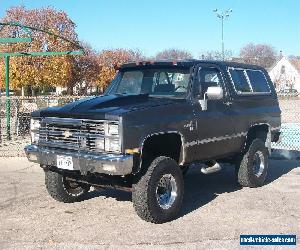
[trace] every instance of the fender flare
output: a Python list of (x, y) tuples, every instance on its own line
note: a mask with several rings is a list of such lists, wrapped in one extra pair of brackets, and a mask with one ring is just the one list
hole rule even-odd
[(152, 137), (158, 135), (171, 134), (175, 134), (180, 136), (181, 140), (181, 145), (182, 157), (180, 157), (180, 160), (179, 165), (183, 165), (184, 164), (186, 159), (186, 155), (185, 140), (183, 135), (181, 132), (177, 131), (173, 130), (175, 131), (164, 131), (151, 133), (144, 137), (141, 142), (140, 145), (140, 150), (141, 148), (140, 155), (140, 162), (138, 170), (139, 172), (142, 167), (142, 162), (143, 150), (145, 142)]

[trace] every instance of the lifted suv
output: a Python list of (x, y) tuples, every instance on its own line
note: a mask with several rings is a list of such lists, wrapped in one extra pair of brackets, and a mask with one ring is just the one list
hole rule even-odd
[(183, 176), (191, 164), (201, 163), (201, 172), (208, 174), (221, 170), (221, 163), (235, 163), (238, 182), (243, 186), (252, 187), (261, 186), (266, 179), (271, 142), (278, 140), (281, 122), (279, 105), (273, 85), (266, 71), (261, 67), (236, 63), (189, 60), (174, 62), (145, 62), (123, 65), (104, 95), (80, 100), (61, 107), (53, 107), (37, 111), (32, 113), (31, 130), (32, 144), (25, 147), (25, 151), (29, 160), (40, 164), (45, 172), (45, 182), (48, 192), (54, 199), (64, 202), (75, 202), (83, 199), (91, 187), (100, 188), (109, 186), (131, 190), (134, 208), (139, 216), (146, 221), (161, 223), (174, 219), (179, 213), (182, 203), (184, 191), (184, 183)]

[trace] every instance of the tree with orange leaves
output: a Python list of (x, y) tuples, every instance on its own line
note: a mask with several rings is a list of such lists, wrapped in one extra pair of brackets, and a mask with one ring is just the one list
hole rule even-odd
[(98, 85), (101, 89), (101, 91), (104, 91), (105, 89), (115, 76), (117, 72), (119, 67), (123, 64), (132, 61), (138, 61), (143, 59), (144, 57), (140, 51), (138, 50), (116, 49), (114, 50), (103, 50), (98, 56), (98, 63), (100, 68), (100, 72), (98, 76)]
[(92, 49), (90, 45), (86, 43), (80, 45), (84, 48), (85, 54), (81, 56), (73, 56), (72, 61), (72, 74), (69, 83), (69, 93), (67, 94), (72, 94), (71, 92), (72, 86), (73, 88), (76, 84), (81, 89), (80, 93), (83, 94), (87, 94), (87, 92), (88, 88), (99, 85), (98, 84), (98, 78), (100, 71), (100, 67), (98, 63), (98, 58), (97, 53), (96, 51)]
[[(17, 57), (12, 57), (10, 65), (10, 80), (12, 89), (19, 89), (25, 86), (68, 86), (72, 75), (72, 56), (64, 55), (66, 56), (58, 56), (36, 57), (31, 56)], [(61, 11), (57, 11), (51, 8), (34, 9), (28, 10), (23, 7), (14, 7), (7, 10), (5, 15), (0, 22), (17, 22), (29, 26), (49, 31), (67, 38), (73, 41), (77, 41), (77, 35), (75, 31), (75, 25), (65, 12)], [(42, 32), (32, 32), (33, 41), (30, 43), (0, 44), (0, 52), (17, 52), (50, 51), (62, 51), (75, 50), (74, 45), (61, 39)], [(19, 27), (3, 26), (0, 32), (0, 37), (4, 37), (25, 36), (24, 31)], [(3, 85), (4, 73), (1, 69), (0, 74), (1, 83)], [(3, 70), (3, 60), (0, 66)]]

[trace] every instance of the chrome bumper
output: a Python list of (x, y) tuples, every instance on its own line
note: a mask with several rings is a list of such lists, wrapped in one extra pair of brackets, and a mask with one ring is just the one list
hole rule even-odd
[(102, 154), (85, 153), (77, 152), (67, 152), (62, 150), (42, 149), (34, 145), (29, 145), (24, 148), (27, 157), (29, 161), (41, 164), (47, 166), (57, 166), (57, 155), (72, 156), (73, 166), (74, 170), (79, 170), (82, 174), (86, 174), (87, 172), (94, 173), (100, 173), (114, 175), (126, 175), (132, 173), (133, 165), (133, 155)]

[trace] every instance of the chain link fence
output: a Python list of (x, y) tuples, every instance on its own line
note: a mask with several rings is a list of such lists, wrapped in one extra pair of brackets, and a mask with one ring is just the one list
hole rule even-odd
[[(56, 106), (61, 106), (74, 101), (81, 98), (83, 98), (86, 96), (70, 96), (62, 97), (44, 96), (39, 97), (10, 97), (10, 117), (6, 112), (7, 101), (5, 97), (1, 97), (0, 102), (0, 121), (1, 125), (0, 134), (0, 142), (6, 141), (9, 137), (13, 140), (17, 140), (21, 137), (28, 136), (30, 127), (30, 115), (33, 111), (44, 108)], [(8, 131), (7, 126), (9, 124), (10, 129)]]
[[(46, 96), (42, 97), (10, 97), (10, 106), (11, 112), (10, 117), (10, 135), (8, 133), (7, 128), (6, 97), (1, 97), (0, 102), (0, 156), (12, 156), (23, 155), (23, 147), (30, 142), (29, 132), (30, 126), (30, 113), (35, 110), (53, 106), (60, 106), (84, 97), (86, 96), (69, 96), (63, 97)], [(300, 96), (286, 96), (279, 96), (279, 101), (282, 114), (282, 126), (281, 130), (282, 138), (279, 143), (273, 143), (271, 147), (278, 149), (296, 150), (300, 152)], [(6, 140), (10, 136), (11, 140)]]
[[(30, 143), (30, 138), (29, 134), (30, 130), (30, 114), (35, 110), (55, 106), (61, 106), (79, 99), (86, 96), (65, 96), (61, 97), (53, 96), (25, 97), (10, 97), (10, 116), (8, 116), (6, 111), (7, 101), (5, 97), (0, 97), (0, 157), (7, 156), (24, 156), (23, 150), (24, 146)], [(9, 130), (7, 125), (9, 125)]]
[(281, 140), (277, 143), (273, 143), (272, 146), (273, 148), (280, 149), (293, 150), (300, 151), (300, 96), (289, 96), (283, 95), (285, 96), (279, 96), (279, 102), (282, 114), (281, 138)]

